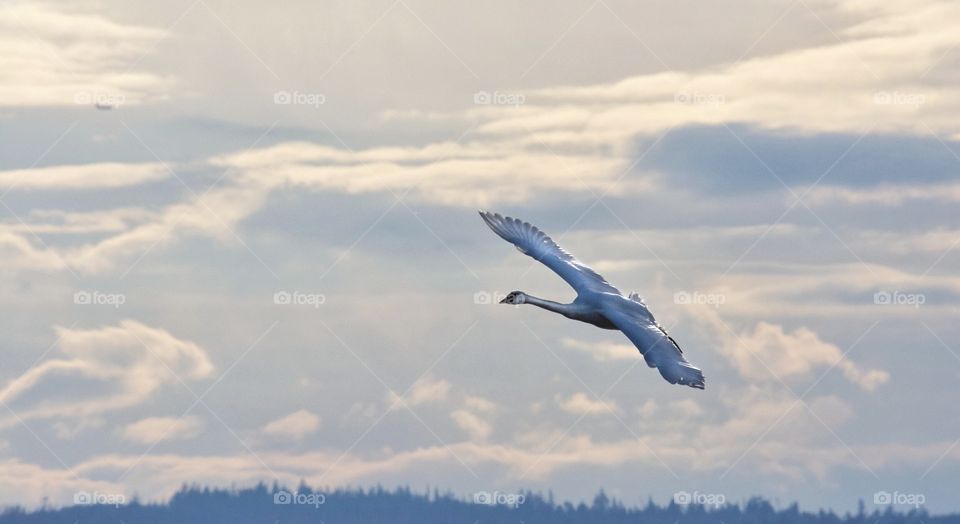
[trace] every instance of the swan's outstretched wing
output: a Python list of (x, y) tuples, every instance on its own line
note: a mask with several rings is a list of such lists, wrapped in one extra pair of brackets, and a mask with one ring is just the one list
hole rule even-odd
[(618, 290), (610, 284), (600, 275), (564, 250), (547, 235), (534, 226), (518, 219), (487, 212), (479, 211), (480, 215), (490, 228), (501, 237), (514, 245), (520, 251), (544, 264), (556, 273), (579, 293), (585, 290), (597, 292), (610, 292), (619, 294)]
[(705, 389), (705, 378), (700, 369), (692, 365), (685, 359), (679, 346), (653, 318), (644, 306), (643, 311), (634, 307), (632, 302), (621, 301), (619, 297), (603, 306), (604, 316), (623, 332), (642, 354), (648, 366), (657, 368), (664, 379), (673, 384), (680, 384), (699, 389)]

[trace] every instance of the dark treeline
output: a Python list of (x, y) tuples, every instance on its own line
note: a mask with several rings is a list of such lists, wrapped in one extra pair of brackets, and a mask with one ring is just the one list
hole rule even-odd
[(525, 524), (596, 524), (633, 523), (656, 524), (780, 524), (960, 524), (960, 515), (931, 516), (924, 510), (895, 511), (890, 507), (866, 513), (862, 501), (858, 513), (839, 515), (829, 511), (802, 512), (796, 504), (779, 511), (762, 498), (753, 498), (743, 505), (705, 506), (668, 504), (660, 507), (651, 501), (643, 507), (628, 507), (600, 492), (590, 504), (553, 503), (553, 497), (526, 492), (510, 496), (511, 506), (480, 503), (437, 492), (417, 493), (406, 487), (390, 491), (380, 487), (369, 489), (338, 489), (333, 491), (315, 492), (303, 484), (294, 492), (258, 484), (255, 488), (232, 490), (185, 486), (166, 503), (142, 503), (136, 500), (117, 506), (103, 504), (77, 505), (57, 509), (43, 508), (34, 511), (12, 508), (0, 513), (0, 524), (99, 523), (154, 524), (295, 524), (299, 523), (348, 524), (386, 523), (407, 524), (443, 523), (484, 524), (496, 523)]

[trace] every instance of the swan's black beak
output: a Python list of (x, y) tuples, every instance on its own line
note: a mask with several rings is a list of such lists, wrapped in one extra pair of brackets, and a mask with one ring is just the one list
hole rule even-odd
[(505, 298), (498, 302), (501, 304), (508, 303), (508, 298)]

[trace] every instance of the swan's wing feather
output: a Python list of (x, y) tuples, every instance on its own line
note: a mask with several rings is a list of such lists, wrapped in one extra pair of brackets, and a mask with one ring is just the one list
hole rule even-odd
[(656, 367), (663, 377), (670, 383), (686, 385), (698, 389), (705, 389), (705, 378), (701, 371), (686, 360), (678, 344), (653, 318), (646, 309), (636, 308), (634, 303), (622, 299), (608, 302), (603, 308), (603, 314), (612, 323), (636, 346), (650, 367)]
[(502, 216), (498, 214), (480, 211), (480, 215), (490, 228), (505, 240), (513, 244), (518, 250), (544, 264), (560, 276), (579, 293), (585, 290), (601, 292), (610, 292), (619, 294), (618, 290), (592, 269), (578, 260), (562, 248), (547, 235), (533, 225), (515, 218)]

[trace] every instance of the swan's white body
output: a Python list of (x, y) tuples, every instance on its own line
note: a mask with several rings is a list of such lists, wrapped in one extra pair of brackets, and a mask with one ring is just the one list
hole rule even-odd
[(480, 215), (491, 229), (522, 252), (547, 266), (576, 290), (578, 296), (571, 304), (563, 304), (534, 297), (518, 291), (512, 292), (501, 302), (513, 304), (531, 304), (560, 314), (568, 318), (589, 323), (601, 328), (621, 330), (639, 350), (649, 367), (656, 367), (667, 382), (705, 389), (705, 378), (701, 371), (686, 360), (679, 346), (656, 321), (642, 300), (635, 294), (626, 297), (600, 275), (557, 245), (551, 238), (532, 225), (517, 219), (480, 211)]

